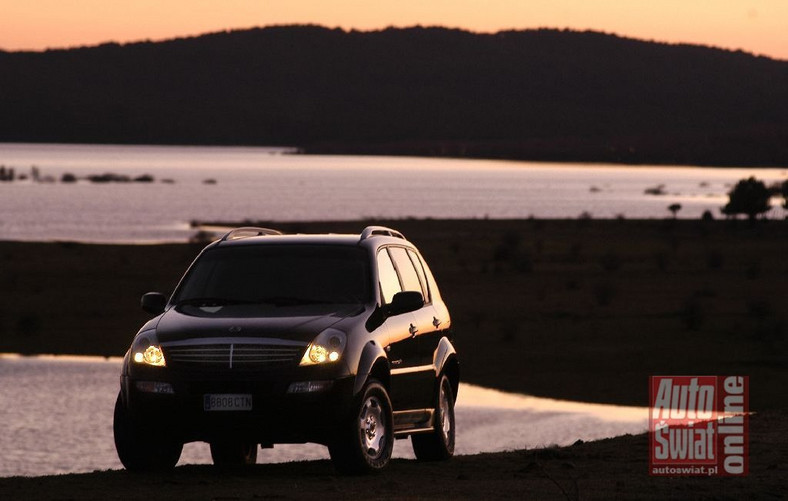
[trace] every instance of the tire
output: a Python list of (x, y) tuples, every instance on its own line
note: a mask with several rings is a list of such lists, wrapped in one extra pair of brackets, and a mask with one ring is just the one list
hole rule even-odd
[(115, 404), (113, 428), (115, 445), (118, 456), (124, 467), (130, 471), (168, 471), (173, 469), (179, 460), (184, 445), (180, 442), (169, 439), (159, 430), (152, 429), (148, 430), (136, 423), (123, 404), (121, 395), (119, 394)]
[(362, 474), (380, 471), (386, 467), (390, 461), (394, 442), (392, 409), (387, 390), (377, 380), (369, 380), (365, 386), (351, 414), (340, 428), (338, 436), (329, 446), (329, 452), (335, 468), (342, 474)]
[(210, 442), (210, 450), (212, 459), (215, 466), (223, 468), (238, 468), (255, 464), (257, 459), (258, 445), (253, 443), (231, 442)]
[(425, 434), (416, 434), (411, 436), (412, 446), (417, 459), (423, 461), (432, 461), (447, 460), (453, 456), (455, 444), (455, 429), (454, 398), (451, 383), (446, 375), (442, 374), (439, 382), (435, 407), (433, 432)]

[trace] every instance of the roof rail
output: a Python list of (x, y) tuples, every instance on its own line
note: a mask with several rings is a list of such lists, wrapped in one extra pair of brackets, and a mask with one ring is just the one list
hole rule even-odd
[(404, 235), (400, 232), (396, 230), (386, 227), (380, 226), (368, 226), (361, 232), (360, 240), (362, 241), (375, 236), (388, 236), (405, 240)]
[(275, 235), (282, 235), (282, 232), (274, 229), (258, 227), (239, 227), (228, 232), (219, 240), (222, 241), (232, 240), (256, 236)]

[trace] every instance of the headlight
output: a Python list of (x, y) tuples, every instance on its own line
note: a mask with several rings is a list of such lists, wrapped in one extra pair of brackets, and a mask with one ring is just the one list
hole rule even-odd
[(160, 367), (166, 366), (165, 357), (156, 337), (153, 333), (145, 333), (138, 336), (133, 343), (131, 351), (132, 360), (136, 363)]
[(345, 333), (335, 329), (329, 328), (319, 334), (308, 347), (299, 365), (312, 365), (335, 362), (340, 359), (345, 348), (347, 339)]

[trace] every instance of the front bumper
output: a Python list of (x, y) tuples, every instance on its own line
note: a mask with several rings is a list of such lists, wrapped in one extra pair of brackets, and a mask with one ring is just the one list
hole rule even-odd
[[(329, 378), (328, 371), (294, 371), (290, 374), (215, 375), (190, 374), (175, 379), (168, 371), (160, 371), (155, 382), (169, 384), (172, 393), (155, 393), (150, 391), (152, 373), (147, 374), (121, 377), (122, 392), (127, 410), (138, 425), (150, 431), (176, 437), (182, 442), (203, 441), (239, 441), (264, 444), (312, 442), (326, 444), (330, 442), (352, 408), (354, 376), (350, 375)], [(205, 410), (204, 397), (208, 395), (250, 395), (252, 399), (251, 410)], [(292, 383), (301, 383), (305, 381), (328, 381), (320, 391), (288, 393)]]

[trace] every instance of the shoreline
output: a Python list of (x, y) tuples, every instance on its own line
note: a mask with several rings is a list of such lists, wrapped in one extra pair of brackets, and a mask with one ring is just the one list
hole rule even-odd
[[(709, 160), (692, 163), (676, 163), (675, 159), (657, 155), (638, 159), (627, 160), (615, 155), (595, 155), (564, 157), (556, 155), (524, 155), (507, 153), (507, 149), (488, 151), (483, 154), (468, 153), (469, 142), (457, 142), (448, 144), (444, 141), (429, 141), (417, 144), (363, 144), (335, 142), (330, 143), (283, 146), (254, 144), (202, 143), (147, 143), (125, 142), (57, 142), (29, 140), (25, 141), (0, 141), (0, 146), (41, 146), (48, 145), (74, 147), (145, 147), (168, 148), (220, 148), (261, 149), (272, 155), (375, 157), (406, 157), (463, 160), (482, 160), (529, 163), (566, 164), (593, 167), (600, 165), (637, 168), (648, 167), (745, 169), (787, 169), (788, 164), (777, 163), (765, 164), (761, 162), (726, 164)], [(9, 165), (14, 168), (26, 168), (30, 166)]]
[[(349, 142), (327, 142), (297, 146), (297, 155), (371, 156), (436, 158), (546, 163), (556, 164), (567, 163), (584, 165), (603, 164), (635, 168), (649, 166), (658, 167), (676, 166), (676, 159), (656, 153), (622, 155), (622, 151), (601, 151), (597, 148), (583, 145), (573, 154), (567, 155), (564, 150), (579, 145), (565, 144), (546, 151), (532, 145), (525, 145), (515, 142), (505, 142), (493, 145), (471, 141), (416, 141), (407, 143), (384, 143), (361, 144)], [(678, 166), (705, 168), (746, 168), (786, 169), (788, 165), (776, 161), (766, 167), (755, 161), (724, 164), (719, 157), (709, 156), (699, 156)], [(658, 151), (672, 150), (669, 145)]]

